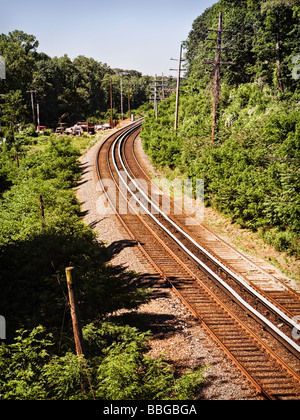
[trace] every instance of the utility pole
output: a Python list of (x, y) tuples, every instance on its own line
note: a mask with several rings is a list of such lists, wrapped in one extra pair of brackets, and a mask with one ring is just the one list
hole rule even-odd
[(37, 104), (37, 124), (39, 128), (40, 125), (40, 106), (38, 102)]
[(110, 79), (110, 96), (111, 112), (111, 121), (110, 125), (112, 129), (113, 127), (113, 99), (112, 84), (112, 79)]
[[(151, 87), (155, 90), (151, 90), (154, 94), (154, 95), (153, 99), (151, 94), (150, 100), (154, 102), (154, 106), (155, 116), (157, 120), (158, 118), (158, 102), (162, 100), (162, 98), (160, 98), (159, 92), (160, 88), (164, 92), (164, 84), (163, 77), (161, 81), (157, 79), (157, 74), (155, 74), (154, 83), (153, 81), (154, 85)], [(164, 93), (163, 92), (162, 94), (162, 97), (164, 97)]]
[(154, 104), (155, 116), (157, 120), (158, 118), (158, 112), (157, 95), (157, 74), (155, 74), (155, 79), (154, 90), (155, 88), (154, 93)]
[(166, 100), (165, 99), (165, 90), (164, 79), (164, 75), (162, 72), (162, 101)]
[(131, 116), (131, 110), (130, 95), (130, 83), (128, 78), (128, 115), (130, 120)]
[(177, 87), (176, 94), (176, 102), (175, 119), (175, 123), (174, 128), (176, 132), (178, 128), (178, 119), (179, 105), (179, 101), (180, 83), (181, 72), (182, 54), (182, 45), (181, 43), (180, 48), (179, 62), (178, 71)]
[[(175, 119), (175, 123), (174, 128), (176, 132), (178, 128), (178, 122), (179, 104), (180, 85), (182, 66), (182, 62), (184, 61), (182, 58), (182, 44), (180, 44), (180, 51), (178, 63), (178, 75), (177, 79), (176, 98)], [(170, 60), (177, 61), (176, 59), (172, 59)], [(172, 70), (176, 70), (174, 69), (169, 69)]]
[(78, 303), (77, 299), (76, 286), (74, 275), (74, 267), (66, 268), (66, 273), (67, 283), (69, 295), (69, 301), (70, 305), (72, 322), (73, 326), (73, 331), (76, 350), (77, 355), (79, 356), (83, 355), (83, 347), (82, 345), (83, 339), (79, 316)]
[(124, 119), (124, 114), (123, 99), (123, 77), (121, 73), (121, 112), (122, 122)]
[(36, 127), (36, 119), (35, 115), (34, 100), (33, 94), (35, 94), (38, 92), (35, 90), (30, 90), (32, 91), (28, 91), (25, 93), (30, 93), (31, 95), (31, 103), (32, 107), (33, 121), (34, 126)]
[[(207, 64), (214, 64), (214, 95), (213, 110), (212, 133), (212, 142), (214, 143), (215, 139), (215, 135), (216, 127), (218, 106), (219, 102), (220, 93), (221, 77), (220, 79), (221, 64), (237, 64), (233, 62), (222, 62), (221, 60), (222, 50), (230, 48), (222, 46), (223, 42), (222, 36), (223, 32), (232, 32), (230, 31), (223, 30), (222, 25), (222, 12), (220, 12), (219, 17), (218, 30), (207, 29), (210, 32), (217, 32), (217, 47), (206, 47), (209, 49), (217, 50), (216, 57), (215, 61), (206, 61), (202, 63)], [(215, 41), (215, 39), (209, 39), (207, 40)]]
[(214, 91), (214, 99), (213, 112), (212, 133), (212, 142), (214, 142), (215, 136), (216, 119), (217, 111), (217, 107), (219, 103), (220, 89), (220, 75), (221, 63), (222, 41), (222, 14), (220, 11), (219, 17), (219, 21), (217, 37), (217, 50), (216, 61), (215, 70)]
[(5, 80), (6, 78), (6, 62), (5, 58), (1, 55), (0, 56), (0, 80)]

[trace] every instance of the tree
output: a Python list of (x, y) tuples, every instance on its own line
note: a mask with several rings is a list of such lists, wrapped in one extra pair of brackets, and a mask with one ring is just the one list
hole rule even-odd
[[(195, 92), (201, 86), (206, 86), (211, 76), (211, 68), (202, 64), (209, 59), (214, 60), (214, 50), (209, 51), (207, 47), (214, 48), (217, 44), (207, 38), (214, 38), (213, 33), (207, 31), (207, 27), (215, 30), (219, 12), (222, 11), (224, 20), (224, 28), (233, 32), (223, 34), (224, 47), (231, 46), (229, 50), (223, 49), (222, 55), (223, 61), (234, 61), (236, 65), (222, 66), (222, 80), (232, 85), (257, 81), (264, 84), (275, 85), (277, 90), (282, 91), (284, 87), (295, 90), (297, 86), (291, 75), (291, 58), (299, 53), (299, 40), (300, 32), (298, 0), (220, 0), (194, 21), (192, 30), (185, 44), (187, 49), (186, 56), (190, 75), (194, 78)], [(226, 45), (226, 41), (232, 38), (234, 42)]]
[(8, 145), (11, 146), (14, 141), (14, 134), (16, 129), (16, 125), (26, 121), (25, 120), (27, 111), (26, 106), (23, 101), (22, 92), (19, 90), (15, 91), (12, 91), (3, 96), (4, 103), (2, 106), (2, 115), (1, 119), (4, 124), (8, 127), (8, 132), (9, 134), (7, 140)]
[[(39, 105), (41, 124), (55, 128), (61, 115), (68, 113), (70, 117), (70, 124), (80, 120), (94, 119), (93, 121), (102, 120), (110, 106), (110, 78), (113, 78), (113, 97), (114, 107), (121, 113), (121, 74), (126, 74), (126, 78), (130, 81), (130, 98), (132, 107), (137, 108), (149, 99), (148, 89), (149, 80), (138, 71), (132, 70), (111, 69), (108, 65), (82, 55), (72, 60), (66, 55), (52, 58), (43, 53), (37, 53), (38, 44), (36, 37), (17, 30), (7, 34), (0, 34), (0, 56), (4, 57), (6, 65), (6, 80), (0, 79), (0, 93), (20, 90), (29, 110), (31, 105), (29, 94), (26, 98), (26, 91), (36, 90), (36, 101)], [(127, 91), (127, 87), (124, 83), (124, 111), (128, 110)]]
[(39, 44), (35, 37), (33, 35), (29, 35), (21, 31), (15, 30), (7, 35), (3, 34), (0, 34), (0, 54), (3, 55), (6, 61), (6, 80), (1, 82), (1, 87), (2, 93), (6, 93), (12, 90), (20, 90), (24, 93), (32, 79), (32, 74), (35, 67), (35, 62), (36, 50)]
[(266, 13), (271, 21), (271, 26), (273, 23), (272, 21), (275, 17), (275, 38), (276, 60), (276, 73), (277, 87), (280, 92), (283, 92), (284, 88), (283, 83), (282, 67), (281, 46), (281, 21), (282, 9), (286, 8), (291, 9), (298, 4), (298, 0), (264, 0), (261, 5), (261, 9), (262, 13)]
[(90, 117), (105, 111), (106, 109), (107, 92), (102, 89), (102, 81), (106, 74), (110, 75), (114, 72), (107, 65), (97, 61), (92, 58), (88, 58), (84, 56), (79, 56), (73, 61), (73, 65), (76, 70), (75, 77), (75, 85), (78, 104), (78, 113), (82, 119), (86, 119)]
[(37, 61), (35, 70), (33, 74), (32, 82), (30, 86), (30, 90), (37, 90), (36, 99), (40, 107), (40, 117), (41, 125), (52, 126), (57, 123), (58, 119), (64, 112), (60, 112), (58, 99), (64, 83), (63, 74), (56, 61), (44, 54), (40, 54)]

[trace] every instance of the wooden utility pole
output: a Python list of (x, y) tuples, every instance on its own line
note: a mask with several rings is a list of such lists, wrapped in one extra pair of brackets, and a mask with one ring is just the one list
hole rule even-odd
[(284, 89), (282, 78), (282, 67), (281, 63), (282, 63), (281, 57), (281, 53), (280, 32), (280, 20), (279, 7), (277, 7), (276, 10), (276, 56), (277, 76), (277, 82), (278, 90), (283, 93)]
[(155, 74), (154, 91), (154, 104), (155, 116), (157, 120), (158, 118), (158, 112), (157, 95), (157, 74)]
[(162, 72), (162, 101), (166, 100), (165, 99), (165, 90), (164, 79), (164, 75)]
[(215, 136), (216, 119), (217, 111), (217, 107), (219, 103), (220, 89), (220, 74), (221, 62), (222, 40), (222, 14), (220, 11), (219, 17), (219, 21), (217, 37), (217, 53), (216, 58), (215, 73), (215, 77), (214, 84), (215, 82), (214, 91), (214, 98), (213, 113), (212, 134), (212, 142), (214, 142)]
[(70, 305), (72, 322), (73, 326), (73, 331), (76, 350), (77, 355), (79, 356), (83, 355), (83, 347), (82, 343), (83, 341), (82, 332), (81, 328), (79, 315), (77, 295), (76, 290), (76, 286), (74, 274), (74, 269), (75, 268), (71, 267), (66, 268), (66, 273), (67, 283), (69, 295), (69, 301)]
[(32, 107), (33, 123), (36, 128), (36, 119), (35, 112), (34, 103), (34, 99), (33, 94), (35, 94), (38, 92), (35, 90), (30, 90), (32, 91), (28, 91), (25, 93), (30, 93), (31, 95), (31, 103)]
[(175, 124), (174, 128), (176, 132), (178, 128), (178, 122), (179, 106), (179, 102), (180, 84), (181, 73), (182, 57), (182, 45), (181, 43), (180, 48), (179, 60), (178, 71), (177, 85), (176, 94), (176, 99), (175, 118)]
[[(164, 81), (162, 76), (162, 80), (159, 80), (157, 76), (157, 74), (155, 74), (154, 83), (152, 87), (151, 85), (151, 93), (152, 91), (154, 95), (152, 98), (152, 93), (150, 99), (150, 100), (154, 102), (154, 104), (155, 118), (158, 119), (158, 102), (160, 102), (164, 96)], [(162, 95), (160, 95), (160, 90), (162, 93)]]
[(39, 128), (40, 125), (40, 106), (38, 102), (37, 104), (37, 124)]
[(112, 79), (110, 79), (110, 96), (111, 112), (111, 120), (110, 125), (112, 129), (113, 127), (113, 98), (112, 83)]
[(130, 95), (130, 83), (128, 78), (128, 115), (130, 119), (131, 117), (131, 110)]
[(123, 99), (123, 77), (121, 73), (121, 117), (123, 122), (124, 118), (124, 114)]
[[(210, 29), (208, 31), (217, 33), (217, 46), (212, 48), (208, 47), (207, 49), (217, 50), (216, 57), (215, 61), (206, 61), (202, 63), (207, 64), (214, 64), (214, 95), (213, 110), (212, 133), (212, 142), (216, 141), (215, 140), (215, 136), (217, 119), (217, 114), (219, 102), (221, 81), (220, 73), (221, 71), (221, 64), (237, 64), (234, 62), (222, 62), (221, 60), (222, 50), (229, 48), (227, 47), (223, 47), (223, 41), (222, 36), (223, 32), (232, 32), (223, 30), (222, 23), (222, 12), (220, 12), (219, 17), (218, 30), (214, 30)], [(214, 40), (213, 38), (208, 40)]]

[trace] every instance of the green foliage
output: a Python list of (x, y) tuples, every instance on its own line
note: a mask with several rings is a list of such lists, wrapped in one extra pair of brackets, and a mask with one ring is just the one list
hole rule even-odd
[[(235, 65), (223, 66), (222, 77), (227, 83), (237, 85), (241, 83), (250, 83), (259, 80), (263, 83), (281, 90), (297, 90), (297, 84), (291, 76), (291, 60), (293, 56), (299, 53), (299, 20), (297, 15), (299, 8), (297, 0), (260, 0), (256, 1), (248, 0), (221, 0), (206, 11), (194, 21), (192, 30), (185, 44), (187, 48), (187, 56), (190, 74), (200, 80), (199, 81), (203, 88), (210, 78), (210, 67), (202, 65), (202, 61), (208, 58), (214, 59), (213, 53), (209, 55), (206, 47), (216, 47), (215, 41), (207, 41), (208, 35), (207, 28), (217, 29), (219, 11), (223, 13), (223, 28), (232, 32), (222, 34), (224, 41), (235, 41), (229, 46), (233, 49), (224, 49), (222, 55), (222, 61), (236, 62)], [(208, 38), (213, 38), (212, 33)]]
[(22, 93), (19, 89), (15, 91), (11, 91), (5, 95), (3, 95), (2, 100), (5, 102), (2, 106), (2, 116), (1, 118), (4, 124), (6, 124), (7, 129), (6, 130), (6, 143), (8, 147), (12, 147), (14, 143), (14, 136), (16, 129), (17, 124), (24, 123), (26, 114), (26, 108), (23, 102)]
[[(196, 94), (190, 95), (194, 81), (192, 76), (186, 83), (184, 89), (186, 93), (181, 95), (180, 124), (177, 135), (172, 131), (174, 114), (174, 106), (171, 100), (159, 107), (157, 122), (151, 113), (146, 119), (142, 132), (143, 144), (153, 163), (160, 168), (170, 167), (176, 176), (180, 175), (193, 180), (204, 179), (206, 204), (214, 206), (229, 216), (242, 227), (261, 231), (261, 235), (279, 250), (299, 255), (300, 251), (299, 226), (300, 203), (299, 198), (299, 154), (300, 150), (299, 133), (300, 110), (293, 96), (278, 99), (274, 91), (257, 83), (241, 84), (236, 88), (223, 84), (221, 93), (220, 114), (218, 121), (217, 134), (218, 141), (211, 145), (211, 100), (206, 88)], [(273, 235), (267, 235), (268, 230)]]
[(87, 388), (87, 378), (82, 359), (69, 352), (62, 356), (55, 356), (51, 359), (50, 363), (46, 364), (42, 367), (42, 374), (44, 378), (45, 385), (47, 388), (47, 399), (56, 400), (84, 400), (89, 399), (89, 391), (86, 395), (84, 388)]
[[(75, 266), (79, 281), (78, 290), (81, 303), (81, 313), (84, 321), (88, 321), (124, 307), (129, 309), (134, 308), (147, 299), (149, 292), (134, 288), (136, 275), (118, 267), (113, 270), (105, 264), (106, 258), (105, 247), (97, 241), (94, 232), (80, 221), (80, 207), (71, 189), (80, 177), (80, 167), (77, 159), (80, 153), (72, 147), (70, 138), (62, 137), (58, 139), (50, 138), (48, 146), (44, 153), (29, 154), (21, 160), (18, 171), (11, 170), (10, 151), (6, 155), (6, 163), (3, 155), (3, 165), (6, 170), (7, 181), (11, 172), (11, 188), (2, 195), (0, 211), (0, 238), (1, 286), (5, 292), (0, 295), (1, 313), (6, 314), (9, 334), (20, 328), (32, 328), (41, 323), (57, 335), (65, 309), (65, 302), (60, 284), (64, 283), (63, 290), (67, 292), (64, 280), (66, 267)], [(40, 217), (39, 200), (41, 194), (44, 205), (44, 220)], [(16, 300), (15, 291), (17, 287), (20, 291), (20, 296)], [(70, 330), (70, 317), (65, 324)]]
[[(80, 174), (80, 170), (77, 162), (78, 152), (71, 147), (69, 139), (61, 139), (52, 142), (45, 153), (28, 156), (21, 161), (17, 179), (15, 179), (15, 185), (7, 192), (3, 194), (3, 199), (1, 207), (1, 217), (2, 223), (0, 228), (1, 236), (0, 243), (6, 243), (9, 241), (24, 240), (42, 229), (38, 208), (38, 203), (39, 195), (43, 196), (48, 213), (49, 228), (51, 229), (50, 224), (54, 228), (58, 218), (63, 214), (63, 218), (69, 217), (79, 212), (79, 207), (74, 197), (72, 192), (68, 190), (74, 183)], [(60, 226), (56, 226), (57, 230)]]
[[(292, 0), (244, 1), (220, 0), (194, 21), (192, 30), (185, 44), (188, 64), (188, 77), (181, 91), (179, 113), (179, 129), (176, 136), (173, 130), (174, 114), (174, 98), (159, 106), (157, 122), (152, 114), (147, 117), (142, 133), (144, 147), (154, 164), (162, 168), (171, 168), (174, 175), (192, 179), (205, 179), (205, 204), (214, 206), (229, 216), (242, 227), (260, 231), (261, 236), (279, 250), (300, 255), (299, 218), (300, 205), (299, 200), (299, 146), (299, 123), (300, 119), (299, 98), (299, 82), (292, 77), (292, 58), (299, 53), (299, 2)], [(213, 102), (212, 87), (212, 70), (202, 62), (210, 58), (206, 47), (215, 47), (216, 42), (207, 40), (207, 28), (217, 29), (219, 11), (223, 13), (223, 25), (226, 30), (232, 30), (229, 36), (234, 39), (233, 50), (222, 50), (222, 61), (236, 61), (235, 65), (222, 66), (221, 76), (222, 84), (217, 119), (216, 143), (211, 145), (212, 106)], [(227, 33), (223, 33), (224, 47), (229, 39)]]
[(45, 336), (45, 329), (41, 327), (36, 327), (30, 334), (26, 334), (26, 331), (18, 331), (19, 335), (15, 338), (15, 343), (8, 345), (2, 344), (0, 347), (0, 393), (1, 399), (26, 400), (39, 400), (46, 398), (46, 391), (43, 387), (42, 375), (43, 365), (49, 361), (49, 348), (54, 346), (50, 336)]
[(188, 372), (177, 379), (173, 368), (161, 358), (155, 360), (145, 355), (151, 337), (150, 333), (141, 333), (135, 328), (118, 326), (110, 323), (96, 324), (88, 324), (84, 329), (85, 346), (89, 349), (88, 354), (83, 357), (78, 357), (68, 351), (59, 357), (51, 351), (54, 345), (53, 340), (42, 327), (35, 328), (32, 332), (20, 331), (13, 344), (0, 346), (0, 379), (1, 399), (6, 400), (15, 399), (28, 400), (87, 400), (95, 398), (97, 400), (148, 400), (171, 399), (193, 399), (204, 380), (204, 368)]
[(194, 371), (190, 371), (178, 379), (173, 368), (165, 361), (163, 356), (155, 360), (145, 354), (149, 347), (149, 343), (151, 336), (150, 332), (145, 333), (141, 333), (135, 328), (116, 326), (109, 323), (103, 323), (101, 329), (97, 329), (95, 325), (89, 325), (85, 330), (85, 337), (89, 339), (89, 343), (97, 343), (102, 354), (101, 363), (95, 365), (95, 372), (97, 384), (95, 391), (96, 397), (102, 400), (150, 400), (173, 399), (193, 399), (204, 379), (202, 367)]
[[(100, 321), (121, 308), (136, 309), (150, 297), (150, 291), (137, 288), (135, 284), (137, 275), (127, 271), (122, 267), (110, 267), (107, 263), (107, 254), (104, 245), (98, 242), (92, 230), (80, 221), (80, 207), (71, 190), (79, 176), (78, 151), (72, 146), (69, 138), (49, 138), (48, 145), (43, 153), (29, 153), (20, 160), (18, 170), (11, 170), (17, 165), (12, 160), (12, 150), (7, 150), (3, 147), (1, 158), (2, 167), (11, 183), (2, 194), (0, 212), (0, 258), (1, 268), (0, 279), (2, 292), (0, 296), (1, 314), (5, 315), (7, 326), (7, 342), (0, 345), (0, 398), (4, 400), (36, 400), (143, 399), (171, 399), (194, 398), (203, 380), (203, 368), (189, 373), (178, 379), (175, 370), (162, 357), (156, 360), (147, 356), (151, 336), (149, 332), (139, 332), (136, 328)], [(67, 290), (65, 279), (65, 269), (68, 265), (76, 267), (77, 288), (80, 314), (83, 329), (85, 357), (77, 357), (72, 351), (74, 347), (71, 318), (66, 301)], [(39, 209), (39, 194), (44, 200), (45, 218), (41, 220)], [(32, 139), (25, 134), (21, 142), (30, 144)], [(13, 333), (17, 328), (17, 335), (14, 339)]]
[(19, 30), (16, 30), (7, 34), (0, 34), (0, 54), (4, 56), (6, 61), (6, 80), (0, 81), (1, 93), (7, 93), (12, 90), (14, 91), (18, 90), (25, 93), (31, 81), (33, 72), (35, 65), (36, 50), (37, 50), (39, 43), (33, 35), (29, 35)]
[[(66, 55), (52, 58), (36, 51), (39, 44), (35, 37), (16, 30), (7, 34), (0, 34), (0, 54), (5, 57), (7, 68), (7, 79), (0, 82), (0, 91), (9, 95), (14, 95), (16, 91), (20, 93), (22, 101), (26, 103), (26, 122), (32, 122), (32, 109), (31, 98), (27, 91), (32, 90), (38, 91), (34, 97), (34, 105), (39, 102), (41, 124), (55, 129), (62, 114), (69, 113), (69, 125), (80, 121), (93, 119), (97, 122), (105, 121), (105, 114), (110, 107), (110, 80), (112, 80), (113, 92), (113, 106), (120, 115), (121, 109), (121, 78), (123, 73), (124, 114), (128, 112), (127, 92), (129, 87), (131, 109), (136, 109), (149, 100), (151, 78), (133, 70), (112, 69), (106, 64), (81, 55), (72, 60)], [(24, 122), (24, 111), (18, 118), (14, 124)], [(10, 123), (5, 116), (1, 120), (8, 128)], [(7, 97), (2, 100), (3, 106), (7, 106)], [(19, 110), (25, 111), (20, 105)]]

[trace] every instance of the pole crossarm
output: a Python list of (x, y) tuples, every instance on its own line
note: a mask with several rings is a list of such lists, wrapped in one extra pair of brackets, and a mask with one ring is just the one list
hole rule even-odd
[[(219, 64), (226, 65), (234, 65), (237, 63), (235, 62), (226, 62), (220, 61)], [(203, 64), (211, 64), (215, 65), (219, 63), (215, 61), (202, 61)]]

